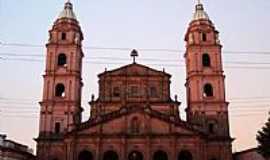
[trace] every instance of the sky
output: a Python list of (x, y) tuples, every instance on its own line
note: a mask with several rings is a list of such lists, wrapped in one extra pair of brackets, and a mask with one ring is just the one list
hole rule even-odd
[[(194, 11), (195, 0), (115, 0), (111, 1), (101, 0), (71, 0), (83, 31), (85, 39), (83, 43), (85, 56), (83, 67), (83, 80), (84, 84), (82, 102), (84, 110), (83, 119), (87, 120), (89, 116), (89, 107), (88, 102), (92, 94), (98, 94), (97, 74), (103, 72), (105, 68), (113, 69), (132, 62), (129, 56), (131, 48), (137, 48), (139, 52), (138, 62), (160, 70), (164, 68), (172, 77), (171, 89), (172, 97), (177, 94), (182, 103), (180, 107), (181, 117), (185, 118), (186, 97), (184, 84), (186, 76), (183, 57), (185, 48), (184, 36)], [(256, 146), (256, 133), (266, 121), (270, 107), (270, 32), (269, 28), (270, 24), (270, 0), (203, 0), (204, 7), (220, 34), (220, 38), (223, 45), (223, 59), (226, 78), (226, 99), (230, 102), (229, 111), (231, 136), (236, 139), (233, 143), (233, 152), (239, 151)], [(57, 16), (63, 8), (64, 0), (0, 0), (0, 126), (0, 134), (7, 134), (8, 138), (30, 146), (31, 148), (35, 148), (34, 138), (38, 136), (39, 122), (39, 101), (41, 101), (44, 69), (44, 57), (46, 53), (45, 45), (48, 39), (48, 32)], [(130, 48), (126, 50), (99, 49), (98, 51), (87, 47), (124, 48)], [(156, 51), (147, 51), (142, 49), (164, 49), (181, 50), (178, 52)], [(3, 45), (3, 44), (29, 44), (33, 46)], [(148, 59), (156, 59), (151, 61)]]

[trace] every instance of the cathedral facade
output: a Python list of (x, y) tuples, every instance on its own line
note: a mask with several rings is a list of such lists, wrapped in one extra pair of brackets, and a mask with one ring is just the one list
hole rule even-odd
[[(197, 4), (193, 18), (188, 27), (185, 38), (186, 46), (186, 80), (187, 104), (186, 114), (188, 120), (181, 120), (179, 108), (181, 103), (171, 97), (170, 89), (171, 75), (164, 71), (160, 71), (135, 62), (113, 70), (107, 70), (98, 75), (99, 91), (97, 98), (92, 97), (89, 103), (91, 107), (90, 116), (86, 122), (82, 122), (81, 115), (83, 110), (81, 106), (82, 74), (82, 62), (84, 55), (82, 48), (83, 34), (78, 21), (74, 13), (72, 4), (68, 1), (64, 9), (54, 23), (52, 28), (49, 32), (49, 39), (47, 44), (46, 65), (44, 77), (43, 95), (41, 103), (39, 135), (36, 139), (37, 145), (37, 160), (232, 160), (232, 151), (231, 147), (232, 139), (229, 132), (228, 111), (228, 103), (225, 98), (225, 88), (222, 61), (222, 46), (219, 40), (218, 32), (205, 11), (201, 2)], [(131, 55), (136, 56), (138, 51), (133, 50)]]

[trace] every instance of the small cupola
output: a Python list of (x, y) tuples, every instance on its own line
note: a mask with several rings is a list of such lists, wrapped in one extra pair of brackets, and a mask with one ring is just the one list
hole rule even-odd
[(73, 11), (73, 6), (71, 2), (69, 1), (71, 0), (67, 0), (67, 2), (65, 4), (64, 10), (60, 13), (57, 19), (67, 18), (70, 19), (76, 20), (76, 16), (74, 12)]
[(193, 21), (198, 20), (210, 20), (208, 15), (204, 10), (203, 4), (199, 1), (201, 0), (198, 0), (198, 1), (195, 7), (195, 12), (193, 16)]
[(72, 43), (77, 45), (79, 44), (80, 46), (82, 39), (83, 41), (83, 34), (81, 30), (81, 28), (75, 14), (73, 10), (73, 5), (70, 0), (66, 0), (64, 7), (64, 8), (58, 16), (54, 22), (53, 25), (52, 29), (50, 30), (49, 43), (62, 43), (60, 44), (68, 43)]

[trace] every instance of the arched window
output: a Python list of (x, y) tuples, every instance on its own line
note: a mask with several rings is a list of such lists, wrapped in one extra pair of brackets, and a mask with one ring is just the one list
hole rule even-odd
[(168, 156), (166, 152), (160, 150), (158, 151), (157, 151), (154, 153), (153, 160), (168, 160)]
[(113, 90), (113, 97), (120, 97), (121, 92), (120, 94), (120, 88), (118, 87), (114, 87)]
[(206, 97), (212, 97), (213, 95), (213, 88), (211, 84), (205, 84), (204, 89), (204, 91), (203, 96)]
[(55, 88), (55, 96), (60, 97), (64, 97), (65, 95), (65, 86), (64, 85), (60, 83), (61, 84), (57, 84)]
[(155, 87), (150, 87), (150, 97), (154, 98), (158, 97), (157, 88)]
[(137, 86), (130, 86), (129, 89), (129, 96), (135, 98), (133, 97), (138, 97), (139, 95), (139, 87)]
[(189, 151), (185, 150), (181, 151), (178, 155), (178, 160), (192, 160), (193, 159), (192, 155)]
[(61, 34), (61, 40), (66, 40), (66, 34), (67, 33), (63, 32)]
[(143, 160), (143, 154), (141, 152), (137, 151), (134, 151), (130, 152), (128, 156), (128, 160)]
[(215, 124), (212, 122), (208, 124), (208, 129), (209, 133), (213, 134), (215, 131)]
[(138, 134), (140, 131), (140, 129), (138, 117), (133, 117), (131, 121), (131, 133), (136, 134)]
[(60, 122), (56, 122), (55, 125), (55, 133), (58, 134), (59, 134), (61, 130), (61, 126)]
[(82, 151), (79, 153), (78, 160), (93, 160), (94, 159), (92, 153), (88, 151), (84, 150), (85, 151)]
[(211, 65), (211, 63), (210, 56), (206, 53), (205, 52), (202, 56), (202, 61), (203, 67), (210, 67)]
[(207, 34), (206, 33), (202, 33), (202, 41), (205, 42), (207, 41)]
[(58, 64), (57, 62), (58, 66), (66, 66), (67, 64), (67, 58), (65, 54), (63, 53), (62, 53), (58, 55)]
[(118, 159), (118, 154), (114, 151), (108, 151), (104, 153), (103, 160), (118, 160), (119, 158)]

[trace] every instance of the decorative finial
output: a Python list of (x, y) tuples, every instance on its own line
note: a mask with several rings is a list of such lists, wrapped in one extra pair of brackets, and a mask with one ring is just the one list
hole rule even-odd
[(174, 99), (175, 97), (175, 102), (179, 101), (178, 100), (178, 96), (176, 94), (175, 96)]
[(59, 14), (58, 19), (65, 18), (73, 19), (76, 20), (76, 17), (74, 12), (73, 11), (73, 5), (70, 0), (65, 0), (64, 10)]
[(95, 95), (93, 93), (91, 96), (91, 101), (93, 102), (95, 99)]
[(209, 20), (209, 18), (207, 14), (204, 10), (203, 3), (202, 5), (201, 0), (197, 0), (197, 3), (195, 7), (195, 12), (193, 16), (193, 20), (199, 20), (203, 19), (205, 20)]
[(66, 0), (65, 7), (65, 9), (69, 9), (72, 10), (73, 8), (73, 6), (70, 0)]
[(137, 50), (133, 49), (130, 56), (133, 57), (133, 63), (136, 63), (136, 57), (138, 57), (138, 53)]

